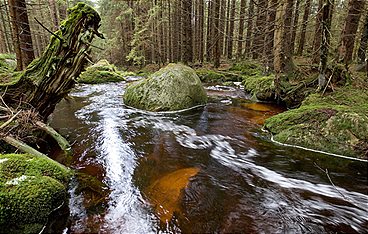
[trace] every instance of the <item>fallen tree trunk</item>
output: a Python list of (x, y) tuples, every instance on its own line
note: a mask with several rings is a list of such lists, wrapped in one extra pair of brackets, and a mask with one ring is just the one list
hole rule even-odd
[(24, 71), (16, 75), (11, 82), (4, 84), (0, 84), (0, 91), (5, 103), (15, 109), (20, 105), (22, 109), (34, 108), (44, 120), (52, 113), (57, 103), (61, 101), (68, 93), (75, 83), (75, 78), (78, 77), (87, 61), (92, 39), (96, 36), (103, 37), (98, 31), (100, 24), (100, 17), (96, 11), (91, 7), (83, 3), (79, 3), (69, 10), (69, 17), (61, 25), (59, 30), (54, 33), (51, 37), (50, 43), (43, 55), (38, 59), (34, 60)]

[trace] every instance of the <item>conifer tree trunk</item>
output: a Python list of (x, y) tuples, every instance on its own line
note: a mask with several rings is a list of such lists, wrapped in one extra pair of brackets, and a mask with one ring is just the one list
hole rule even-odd
[(220, 46), (221, 40), (220, 42), (221, 37), (220, 24), (220, 18), (219, 20), (220, 14), (220, 0), (214, 0), (213, 3), (214, 5), (213, 10), (214, 10), (213, 14), (214, 20), (213, 18), (214, 32), (214, 46), (213, 51), (214, 67), (217, 68), (220, 66), (220, 59), (221, 55)]
[(204, 1), (203, 0), (199, 0), (199, 37), (199, 60), (201, 64), (204, 60), (205, 38), (204, 40), (204, 25), (205, 15), (204, 17), (205, 9)]
[(321, 25), (322, 19), (322, 12), (323, 0), (318, 0), (318, 11), (316, 17), (315, 27), (315, 31), (313, 43), (313, 48), (312, 63), (316, 64), (317, 63), (319, 62), (320, 56), (320, 52), (319, 54), (320, 49), (322, 34), (322, 23)]
[(240, 15), (238, 35), (238, 42), (237, 53), (237, 57), (238, 59), (242, 57), (243, 53), (243, 36), (244, 32), (245, 14), (246, 4), (246, 0), (241, 0), (240, 5)]
[(368, 12), (365, 19), (365, 21), (364, 25), (363, 30), (360, 41), (360, 46), (358, 52), (358, 56), (359, 62), (360, 64), (364, 64), (366, 61), (367, 57), (367, 53), (368, 37)]
[(267, 7), (268, 1), (266, 0), (260, 0), (258, 1), (257, 14), (256, 25), (254, 30), (255, 32), (253, 43), (253, 59), (256, 59), (262, 56), (263, 54), (264, 43), (265, 37), (265, 30), (267, 15)]
[(215, 0), (209, 0), (208, 2), (208, 6), (207, 13), (208, 11), (207, 18), (207, 29), (206, 46), (206, 59), (208, 62), (212, 61), (213, 40), (213, 1)]
[(57, 30), (59, 27), (59, 19), (58, 15), (57, 8), (55, 1), (56, 0), (48, 0), (49, 5), (50, 13), (54, 28), (52, 29)]
[(245, 48), (245, 53), (248, 57), (249, 56), (251, 48), (252, 37), (253, 31), (253, 26), (254, 8), (254, 1), (250, 1), (249, 4), (248, 14), (247, 25), (246, 41)]
[(265, 68), (267, 74), (268, 73), (274, 69), (273, 63), (274, 59), (274, 53), (272, 53), (274, 46), (275, 23), (276, 13), (278, 2), (278, 0), (271, 0), (269, 4), (268, 11), (267, 22), (267, 26), (266, 37), (264, 47), (264, 56), (266, 59), (265, 64), (266, 70)]
[(339, 57), (341, 61), (342, 59), (345, 65), (350, 64), (353, 58), (354, 43), (355, 41), (355, 36), (357, 32), (358, 27), (361, 14), (365, 4), (365, 0), (350, 0), (349, 3), (348, 9), (348, 14), (345, 21), (345, 25), (344, 29), (342, 33), (342, 38), (339, 50)]
[(220, 55), (222, 56), (224, 53), (224, 35), (226, 35), (224, 31), (225, 31), (225, 24), (226, 20), (225, 16), (226, 10), (226, 0), (221, 0), (220, 10), (219, 21), (219, 47)]
[(182, 2), (183, 14), (183, 62), (187, 64), (193, 62), (193, 53), (192, 26), (192, 0), (186, 0)]
[(330, 39), (331, 21), (332, 17), (332, 6), (331, 2), (334, 0), (322, 0), (324, 1), (322, 7), (322, 22), (321, 20), (322, 26), (322, 33), (320, 55), (320, 59), (318, 83), (318, 88), (321, 90), (325, 87), (326, 83), (326, 78), (327, 64), (329, 47)]
[(17, 13), (16, 8), (17, 10), (16, 0), (8, 0), (10, 17), (11, 18), (12, 34), (12, 39), (16, 56), (17, 63), (16, 70), (19, 71), (23, 70), (22, 53), (20, 45), (19, 31), (18, 26)]
[(227, 57), (228, 59), (232, 59), (233, 55), (233, 46), (234, 28), (235, 12), (236, 6), (235, 8), (236, 0), (231, 0), (231, 5), (229, 5), (229, 8), (231, 8), (230, 13), (229, 24), (229, 28), (227, 36), (228, 41), (227, 46)]
[(310, 14), (311, 0), (306, 0), (303, 17), (303, 22), (301, 30), (299, 42), (298, 46), (297, 55), (301, 55), (300, 56), (303, 54), (306, 37), (306, 30)]
[(291, 43), (290, 45), (292, 54), (294, 54), (295, 44), (296, 34), (298, 27), (299, 13), (299, 9), (301, 0), (296, 0), (296, 2), (294, 16), (292, 24), (292, 28)]

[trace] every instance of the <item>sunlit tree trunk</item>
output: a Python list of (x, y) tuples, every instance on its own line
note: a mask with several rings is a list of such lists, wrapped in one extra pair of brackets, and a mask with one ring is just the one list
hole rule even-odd
[(312, 63), (316, 64), (317, 63), (319, 62), (320, 56), (320, 49), (321, 41), (322, 35), (321, 37), (322, 32), (322, 28), (321, 24), (322, 20), (322, 12), (323, 0), (318, 0), (318, 11), (316, 16), (314, 40), (313, 41), (313, 48)]
[(366, 63), (367, 55), (368, 35), (368, 12), (365, 19), (365, 21), (362, 34), (360, 41), (360, 46), (358, 52), (358, 56), (359, 62), (360, 64), (364, 64), (365, 61)]
[(192, 0), (186, 0), (182, 2), (183, 16), (183, 62), (188, 64), (193, 62), (193, 50), (192, 29)]

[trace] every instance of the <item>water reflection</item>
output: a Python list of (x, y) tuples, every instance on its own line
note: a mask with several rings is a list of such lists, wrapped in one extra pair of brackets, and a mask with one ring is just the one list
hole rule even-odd
[[(153, 114), (128, 108), (123, 105), (121, 96), (124, 91), (124, 83), (87, 86), (81, 86), (72, 94), (74, 102), (60, 104), (53, 118), (53, 125), (75, 142), (73, 147), (77, 155), (72, 166), (81, 171), (94, 176), (106, 183), (110, 191), (106, 204), (102, 204), (100, 208), (92, 210), (82, 205), (83, 193), (78, 194), (71, 188), (71, 217), (72, 223), (68, 230), (73, 233), (92, 232), (123, 233), (176, 232), (258, 232), (273, 233), (288, 232), (293, 233), (298, 232), (366, 232), (368, 228), (367, 163), (352, 162), (302, 150), (279, 146), (272, 143), (267, 135), (259, 130), (264, 119), (282, 110), (274, 106), (266, 104), (255, 104), (245, 99), (242, 90), (219, 87), (210, 89), (211, 101), (207, 106), (178, 113)], [(173, 194), (174, 199), (161, 199), (166, 196), (152, 195), (152, 188), (157, 188), (157, 184), (171, 192), (161, 194)], [(168, 221), (163, 224), (159, 210), (160, 206), (171, 212), (163, 219)], [(332, 185), (326, 174), (317, 167), (329, 168), (329, 175), (336, 186)], [(173, 203), (170, 209), (164, 208)], [(63, 125), (66, 118), (68, 125)]]

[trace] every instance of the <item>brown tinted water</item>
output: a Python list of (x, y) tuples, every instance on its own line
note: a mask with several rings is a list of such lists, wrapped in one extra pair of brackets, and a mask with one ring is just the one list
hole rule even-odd
[(186, 233), (196, 232), (245, 233), (363, 233), (368, 231), (367, 163), (356, 162), (294, 148), (280, 146), (270, 141), (270, 136), (259, 129), (265, 119), (281, 111), (277, 106), (251, 102), (241, 89), (219, 86), (207, 86), (210, 102), (205, 106), (182, 112), (154, 114), (127, 108), (122, 101), (125, 84), (86, 85), (78, 86), (71, 95), (72, 99), (61, 102), (51, 119), (52, 126), (56, 128), (72, 142), (75, 155), (71, 167), (85, 174), (70, 185), (69, 222), (63, 231), (67, 233), (153, 233), (159, 232)]

